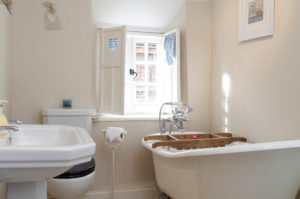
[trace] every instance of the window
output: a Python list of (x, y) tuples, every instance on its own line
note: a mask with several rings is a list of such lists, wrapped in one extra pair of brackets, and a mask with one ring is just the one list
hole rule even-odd
[(162, 61), (162, 56), (160, 56), (163, 52), (161, 47), (163, 38), (160, 36), (151, 36), (127, 35), (127, 41), (128, 49), (126, 53), (127, 58), (126, 71), (132, 70), (136, 73), (131, 74), (129, 73), (125, 74), (125, 113), (147, 113), (152, 112), (157, 109), (161, 101), (160, 96), (161, 90), (160, 85), (159, 74), (161, 73)]
[[(165, 35), (161, 34), (134, 34), (126, 33), (124, 28), (103, 29), (101, 37), (102, 51), (100, 70), (100, 95), (101, 113), (128, 114), (146, 114), (157, 113), (161, 104), (167, 101), (180, 101), (180, 97), (179, 50), (179, 39), (178, 30), (170, 32)], [(115, 46), (117, 48), (113, 51), (107, 47), (108, 41), (114, 41), (118, 41)], [(166, 42), (166, 38), (172, 34), (177, 35), (173, 39), (174, 43)], [(174, 49), (173, 54), (167, 52), (173, 44)], [(166, 44), (169, 46), (167, 51)]]
[[(129, 114), (144, 113), (158, 113), (161, 104), (167, 101), (178, 101), (177, 97), (179, 95), (175, 89), (176, 97), (172, 97), (172, 87), (177, 86), (177, 70), (175, 74), (173, 71), (177, 64), (176, 62), (169, 65), (166, 59), (166, 53), (164, 47), (164, 35), (158, 35), (154, 36), (145, 34), (141, 35), (133, 34), (127, 34), (126, 68), (127, 74), (125, 74), (125, 113)], [(129, 73), (130, 70), (136, 73)]]

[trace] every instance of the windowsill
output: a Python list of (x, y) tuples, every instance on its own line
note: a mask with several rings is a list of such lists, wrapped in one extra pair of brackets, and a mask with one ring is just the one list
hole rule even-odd
[(113, 121), (158, 121), (158, 114), (144, 114), (126, 115), (122, 115), (106, 114), (102, 114), (96, 119), (92, 121), (100, 121), (98, 122), (106, 121), (104, 122)]

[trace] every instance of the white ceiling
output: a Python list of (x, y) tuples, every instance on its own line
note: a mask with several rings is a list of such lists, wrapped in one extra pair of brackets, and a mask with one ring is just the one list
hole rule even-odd
[(143, 27), (162, 28), (166, 27), (178, 13), (186, 0), (92, 0), (93, 11), (96, 23), (99, 24), (113, 24), (133, 26)]

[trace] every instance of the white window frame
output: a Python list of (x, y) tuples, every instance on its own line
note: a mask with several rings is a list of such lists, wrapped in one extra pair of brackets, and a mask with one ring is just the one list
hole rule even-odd
[[(126, 72), (127, 70), (125, 85), (125, 103), (130, 102), (129, 104), (125, 104), (125, 114), (152, 114), (156, 113), (162, 99), (157, 99), (156, 106), (148, 106), (135, 108), (136, 100), (136, 88), (140, 86), (145, 88), (145, 101), (149, 100), (148, 99), (148, 90), (150, 86), (156, 87), (157, 96), (159, 97), (162, 96), (161, 81), (161, 67), (157, 67), (163, 64), (163, 51), (162, 47), (163, 43), (163, 36), (160, 34), (156, 35), (150, 34), (152, 35), (138, 34), (131, 34), (127, 36), (127, 55)], [(129, 69), (135, 69), (137, 64), (145, 65), (144, 75), (144, 79), (145, 78), (143, 83), (137, 82), (133, 80), (133, 76), (129, 76), (128, 73)], [(149, 62), (148, 57), (148, 43), (157, 43), (157, 55), (156, 62)], [(145, 61), (136, 61), (136, 43), (145, 43)], [(148, 77), (149, 65), (153, 64), (156, 65), (156, 77), (157, 81), (156, 83), (152, 83), (148, 81)]]
[[(161, 104), (167, 101), (180, 101), (180, 53), (179, 46), (180, 38), (177, 38), (177, 57), (174, 66), (168, 66), (165, 59), (164, 40), (164, 36), (179, 30), (175, 30), (169, 32), (165, 34), (148, 34), (144, 33), (140, 34), (128, 34), (127, 36), (126, 61), (127, 59), (126, 68), (127, 74), (125, 74), (125, 115), (146, 114), (154, 114), (158, 113)], [(136, 97), (134, 88), (139, 85), (136, 82), (136, 86), (132, 86), (134, 83), (129, 79), (134, 77), (128, 75), (129, 68), (135, 69), (137, 64), (139, 64), (136, 60), (136, 43), (140, 43), (158, 43), (157, 50), (156, 74), (157, 84), (156, 82), (157, 89), (156, 89), (158, 98), (157, 99), (157, 105), (143, 108), (134, 108)], [(140, 62), (140, 64), (147, 63), (148, 55), (148, 47), (145, 46), (145, 58), (144, 63)], [(150, 68), (145, 65), (145, 78), (148, 79), (148, 69)], [(148, 90), (145, 88), (145, 97), (147, 101)], [(171, 73), (169, 79), (165, 77), (169, 72)], [(169, 87), (166, 85), (169, 80)], [(129, 83), (131, 86), (131, 91), (129, 88)], [(172, 96), (172, 100), (170, 100), (170, 96)], [(127, 102), (130, 101), (130, 104)], [(145, 85), (147, 86), (147, 82)]]

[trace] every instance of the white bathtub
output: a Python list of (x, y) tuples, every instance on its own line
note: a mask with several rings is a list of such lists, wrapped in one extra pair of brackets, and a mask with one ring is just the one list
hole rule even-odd
[(286, 141), (239, 145), (204, 149), (196, 149), (180, 151), (160, 148), (153, 149), (151, 142), (142, 140), (142, 144), (147, 148), (152, 151), (154, 163), (156, 180), (161, 191), (167, 194), (174, 199), (295, 199), (300, 185), (300, 140), (296, 140)]

